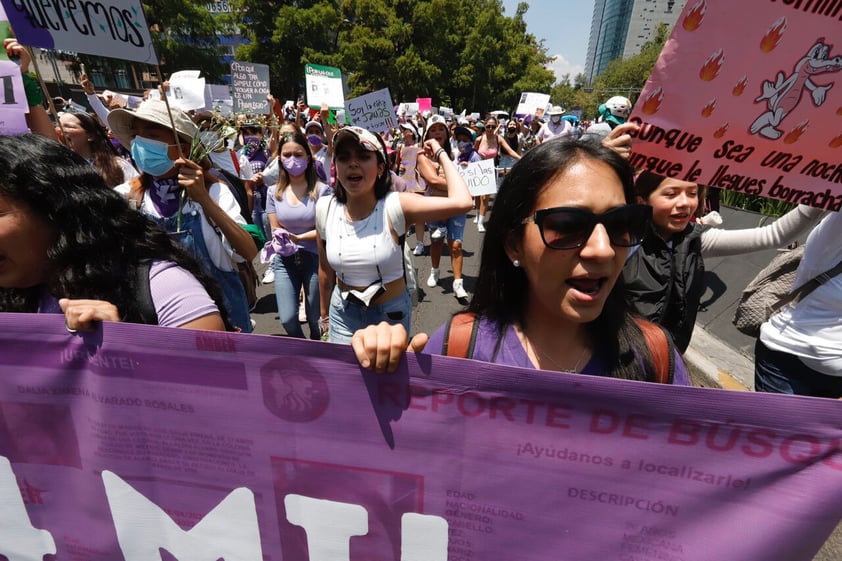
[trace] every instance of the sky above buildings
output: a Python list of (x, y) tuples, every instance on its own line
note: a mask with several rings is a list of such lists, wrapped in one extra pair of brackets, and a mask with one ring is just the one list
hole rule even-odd
[(513, 16), (519, 3), (523, 1), (530, 6), (524, 17), (527, 24), (527, 31), (539, 39), (543, 39), (549, 55), (557, 58), (550, 65), (558, 78), (569, 72), (571, 78), (584, 71), (593, 10), (594, 0), (503, 0), (505, 15)]

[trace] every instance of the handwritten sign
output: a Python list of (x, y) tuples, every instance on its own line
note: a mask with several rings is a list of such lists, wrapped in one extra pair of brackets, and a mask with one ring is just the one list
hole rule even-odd
[[(10, 559), (123, 559), (131, 561), (166, 558), (244, 561), (305, 561), (509, 559), (733, 561), (812, 558), (842, 516), (842, 403), (835, 400), (680, 387), (516, 368), (410, 353), (395, 375), (374, 374), (358, 368), (349, 345), (107, 322), (98, 333), (70, 335), (59, 314), (0, 314), (0, 499), (3, 503), (0, 554)], [(722, 532), (747, 527), (774, 528), (774, 540), (765, 532)]]
[(332, 109), (341, 109), (345, 107), (341, 70), (337, 68), (312, 64), (305, 64), (305, 73), (306, 101), (309, 106), (319, 108), (324, 102)]
[(634, 142), (630, 164), (664, 175), (746, 194), (758, 195), (835, 210), (842, 208), (842, 126), (842, 50), (837, 40), (840, 25), (833, 6), (747, 0), (736, 4), (722, 0), (688, 1), (629, 119), (642, 127)]
[(515, 112), (515, 117), (521, 117), (529, 115), (534, 115), (541, 117), (545, 111), (550, 101), (550, 95), (546, 94), (530, 92), (523, 92)]
[(238, 112), (263, 114), (268, 111), (267, 97), (270, 93), (269, 72), (268, 65), (249, 62), (233, 61), (231, 65), (232, 89), (232, 95), (234, 110)]
[(497, 183), (495, 165), (493, 159), (489, 159), (471, 163), (464, 167), (457, 165), (457, 168), (465, 181), (472, 196), (486, 195), (496, 193), (498, 187)]
[(200, 71), (180, 71), (172, 74), (169, 81), (170, 85), (167, 95), (171, 105), (178, 107), (185, 111), (200, 109), (204, 109), (206, 105), (205, 96), (205, 79), (200, 77)]
[(346, 118), (352, 124), (374, 132), (381, 132), (397, 127), (397, 120), (388, 87), (346, 101), (345, 106)]
[(141, 2), (137, 0), (99, 0), (80, 2), (39, 2), (24, 0), (1, 0), (9, 20), (19, 41), (24, 45), (50, 49), (58, 49), (153, 64), (158, 62)]

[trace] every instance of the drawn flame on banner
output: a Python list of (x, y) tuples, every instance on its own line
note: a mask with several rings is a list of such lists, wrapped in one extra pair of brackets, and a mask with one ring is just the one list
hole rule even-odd
[(786, 24), (787, 22), (785, 17), (781, 17), (769, 28), (761, 40), (760, 45), (761, 52), (770, 52), (776, 48), (782, 39), (783, 34), (786, 29)]
[(743, 76), (739, 82), (733, 87), (732, 94), (735, 96), (741, 96), (744, 91), (748, 83), (747, 76)]
[(710, 81), (716, 78), (719, 74), (721, 67), (724, 62), (724, 54), (722, 48), (712, 54), (702, 66), (699, 72), (699, 77), (705, 81)]
[(688, 31), (694, 31), (700, 27), (702, 21), (703, 21), (706, 10), (706, 4), (705, 0), (700, 0), (686, 15), (682, 23), (683, 28)]
[(839, 134), (829, 142), (829, 147), (834, 148), (842, 147), (842, 134)]
[(663, 92), (661, 87), (658, 87), (647, 95), (644, 101), (642, 108), (642, 113), (649, 115), (655, 114), (659, 109), (664, 96)]
[(716, 98), (715, 98), (708, 101), (706, 105), (702, 108), (701, 115), (704, 117), (709, 117), (713, 112), (716, 105)]
[(836, 111), (836, 115), (842, 116), (842, 106), (840, 106)]
[(716, 138), (722, 138), (725, 134), (729, 128), (729, 124), (725, 123), (718, 129), (712, 134)]
[(786, 144), (792, 144), (799, 140), (799, 139), (809, 126), (809, 120), (805, 120), (800, 123), (795, 127), (784, 137), (783, 142)]

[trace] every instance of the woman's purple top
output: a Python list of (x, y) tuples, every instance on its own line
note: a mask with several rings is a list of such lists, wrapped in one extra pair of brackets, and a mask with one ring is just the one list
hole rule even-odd
[[(268, 188), (268, 193), (266, 210), (267, 214), (274, 213), (282, 227), (289, 232), (297, 235), (311, 231), (315, 229), (315, 213), (316, 201), (319, 197), (332, 192), (329, 186), (320, 182), (315, 185), (316, 198), (307, 197), (297, 205), (290, 205), (284, 196), (282, 192), (276, 195), (276, 186)], [(316, 239), (304, 241), (296, 242), (301, 248), (314, 254), (318, 254)]]
[[(480, 318), (473, 356), (472, 359), (503, 365), (535, 369), (516, 333), (513, 325), (508, 325), (504, 332), (499, 347), (495, 356), (495, 349), (497, 345), (498, 335), (496, 324), (484, 318)], [(680, 354), (676, 350), (674, 358), (675, 365), (673, 385), (688, 386), (692, 385)], [(443, 325), (431, 336), (423, 352), (427, 354), (441, 355), (446, 325)], [(600, 376), (608, 376), (609, 372), (596, 356), (592, 356), (588, 363), (581, 370), (581, 374)]]

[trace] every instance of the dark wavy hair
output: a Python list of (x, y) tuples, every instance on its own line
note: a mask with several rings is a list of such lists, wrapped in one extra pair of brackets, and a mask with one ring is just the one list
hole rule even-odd
[[(284, 144), (291, 142), (298, 144), (304, 151), (308, 161), (308, 165), (304, 174), (307, 182), (307, 192), (312, 200), (316, 195), (315, 187), (319, 179), (317, 175), (314, 158), (307, 141), (306, 136), (299, 132), (282, 135), (279, 142), (278, 153), (278, 158), (281, 158), (280, 154)], [(279, 161), (279, 165), (280, 173), (278, 182), (274, 192), (276, 198), (279, 198), (284, 189), (289, 185), (290, 179), (287, 171)]]
[(80, 123), (81, 127), (90, 135), (89, 143), (94, 166), (100, 171), (109, 187), (114, 187), (124, 182), (124, 174), (116, 159), (119, 155), (107, 136), (106, 130), (95, 119), (86, 113), (76, 112), (70, 112)]
[[(141, 213), (130, 208), (126, 200), (106, 185), (101, 175), (79, 155), (57, 142), (38, 135), (0, 136), (0, 196), (26, 207), (52, 230), (51, 241), (47, 251), (47, 279), (44, 286), (55, 298), (94, 299), (108, 301), (116, 306), (124, 322), (143, 323), (138, 298), (138, 269), (154, 260), (174, 262), (198, 279), (218, 306), (227, 329), (232, 329), (222, 302), (221, 292), (214, 280), (204, 273), (196, 259)], [(0, 312), (36, 312), (42, 286), (24, 288), (0, 288)]]
[[(376, 153), (378, 163), (384, 164), (384, 172), (375, 180), (374, 189), (375, 198), (379, 200), (384, 198), (392, 189), (391, 167), (389, 162), (383, 160), (381, 152), (378, 150)], [(334, 195), (336, 200), (343, 204), (347, 202), (347, 193), (337, 176), (334, 187)], [(385, 144), (382, 138), (378, 133), (373, 133), (382, 148), (383, 153), (387, 152)], [(348, 136), (346, 140), (341, 141), (340, 143), (357, 142)], [(338, 146), (334, 145), (334, 162), (337, 152)]]
[[(524, 230), (523, 220), (534, 212), (537, 199), (553, 178), (565, 172), (571, 165), (584, 160), (599, 160), (612, 168), (623, 186), (626, 203), (635, 203), (633, 171), (624, 159), (610, 149), (590, 143), (575, 141), (552, 141), (528, 150), (505, 178), (496, 196), (492, 212), (486, 226), (485, 242), (482, 249), (480, 266), (473, 297), (467, 309), (479, 316), (484, 316), (497, 325), (499, 335), (498, 344), (508, 326), (517, 322), (525, 328), (530, 320), (526, 315), (528, 296), (530, 292), (529, 282), (523, 269), (514, 267), (506, 252), (506, 241), (511, 236), (522, 238)], [(654, 372), (651, 359), (640, 329), (634, 321), (620, 275), (610, 293), (598, 318), (586, 325), (594, 354), (610, 371), (611, 377), (640, 380), (651, 379), (645, 372)], [(643, 370), (637, 357), (643, 360)]]

